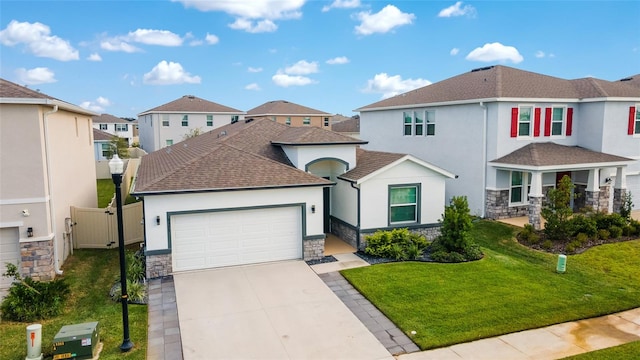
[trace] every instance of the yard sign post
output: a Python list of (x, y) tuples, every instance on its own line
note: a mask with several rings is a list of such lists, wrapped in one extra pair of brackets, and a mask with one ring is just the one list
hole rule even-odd
[(123, 324), (123, 342), (120, 346), (121, 352), (126, 352), (132, 349), (134, 345), (130, 340), (128, 318), (128, 299), (126, 278), (125, 250), (123, 224), (121, 186), (124, 163), (116, 153), (109, 162), (109, 167), (115, 187), (117, 211), (117, 219), (120, 268), (121, 296)]

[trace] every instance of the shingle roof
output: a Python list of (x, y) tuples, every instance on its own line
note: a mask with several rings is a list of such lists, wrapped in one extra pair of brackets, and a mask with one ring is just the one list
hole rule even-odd
[(619, 80), (619, 82), (621, 82), (628, 85), (640, 88), (640, 74), (636, 74)]
[(403, 158), (406, 154), (384, 152), (370, 151), (358, 148), (356, 155), (356, 160), (357, 166), (339, 177), (351, 181), (357, 181), (378, 170), (390, 164), (399, 159)]
[(108, 114), (103, 114), (96, 116), (92, 117), (93, 122), (94, 124), (99, 123), (133, 123), (133, 121), (131, 121), (124, 119)]
[(0, 98), (23, 98), (46, 99), (56, 99), (52, 97), (38, 91), (32, 90), (25, 86), (22, 86), (4, 79), (0, 79)]
[(268, 120), (257, 121), (229, 124), (206, 133), (143, 156), (138, 172), (135, 187), (135, 194), (144, 194), (162, 192), (205, 191), (253, 188), (300, 186), (321, 186), (333, 183), (300, 170), (292, 166), (281, 148), (272, 144), (270, 140), (291, 127)]
[(576, 99), (613, 96), (640, 97), (640, 89), (620, 82), (613, 82), (591, 78), (572, 80), (568, 80), (517, 69), (500, 65), (473, 70), (436, 83), (367, 105), (358, 109), (360, 111), (383, 108), (423, 104), (482, 99), (509, 98), (541, 98)]
[(333, 131), (341, 133), (360, 133), (360, 117), (354, 117), (343, 121), (337, 122), (332, 124), (331, 129)]
[(577, 146), (567, 146), (545, 141), (544, 143), (531, 143), (520, 148), (500, 158), (491, 161), (490, 163), (541, 167), (544, 166), (556, 166), (582, 164), (607, 163), (619, 163), (633, 160), (628, 158), (594, 151)]
[(284, 100), (276, 100), (267, 102), (252, 109), (247, 112), (247, 116), (255, 117), (258, 116), (281, 115), (330, 115), (328, 113)]
[(170, 102), (140, 113), (140, 115), (152, 112), (179, 112), (202, 113), (235, 113), (240, 114), (244, 113), (243, 111), (196, 97), (192, 95), (185, 95), (185, 96)]
[(114, 135), (105, 132), (95, 128), (93, 128), (93, 133), (94, 141), (110, 141), (113, 137)]
[(328, 145), (343, 144), (365, 144), (369, 142), (360, 140), (335, 132), (315, 127), (287, 127), (287, 129), (274, 138), (271, 143), (281, 145), (313, 145), (324, 144)]

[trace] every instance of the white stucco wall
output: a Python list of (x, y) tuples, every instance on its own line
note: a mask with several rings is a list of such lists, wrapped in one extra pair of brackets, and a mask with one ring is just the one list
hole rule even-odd
[(331, 215), (353, 226), (358, 226), (357, 219), (357, 190), (353, 188), (348, 181), (337, 179), (336, 184), (331, 190), (332, 192), (332, 211)]
[[(146, 250), (151, 251), (164, 250), (168, 249), (168, 236), (169, 232), (167, 212), (208, 210), (253, 207), (273, 205), (305, 203), (306, 229), (302, 232), (309, 236), (323, 235), (323, 187), (305, 187), (303, 188), (289, 188), (262, 190), (218, 192), (168, 195), (157, 195), (145, 196), (144, 200), (145, 228)], [(160, 225), (155, 224), (157, 215), (161, 220)], [(312, 214), (311, 205), (315, 205), (316, 211)]]
[(356, 164), (356, 145), (312, 145), (308, 146), (281, 146), (287, 156), (294, 166), (301, 170), (306, 171), (306, 166), (311, 162), (320, 159), (338, 159), (342, 160), (348, 164), (348, 170), (355, 168)]

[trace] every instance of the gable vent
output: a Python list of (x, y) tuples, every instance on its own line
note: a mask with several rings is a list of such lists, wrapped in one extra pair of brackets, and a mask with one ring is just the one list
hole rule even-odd
[(484, 67), (473, 69), (472, 68), (471, 72), (475, 72), (489, 70), (493, 68), (495, 66), (486, 66), (488, 67)]
[(627, 77), (629, 78), (625, 78), (618, 80), (622, 82), (626, 81), (630, 81), (634, 79), (631, 77)]

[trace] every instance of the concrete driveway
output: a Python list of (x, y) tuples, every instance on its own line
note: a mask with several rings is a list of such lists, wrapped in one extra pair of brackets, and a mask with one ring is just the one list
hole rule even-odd
[(176, 296), (184, 359), (394, 359), (386, 349), (303, 261), (283, 262), (174, 274)]

